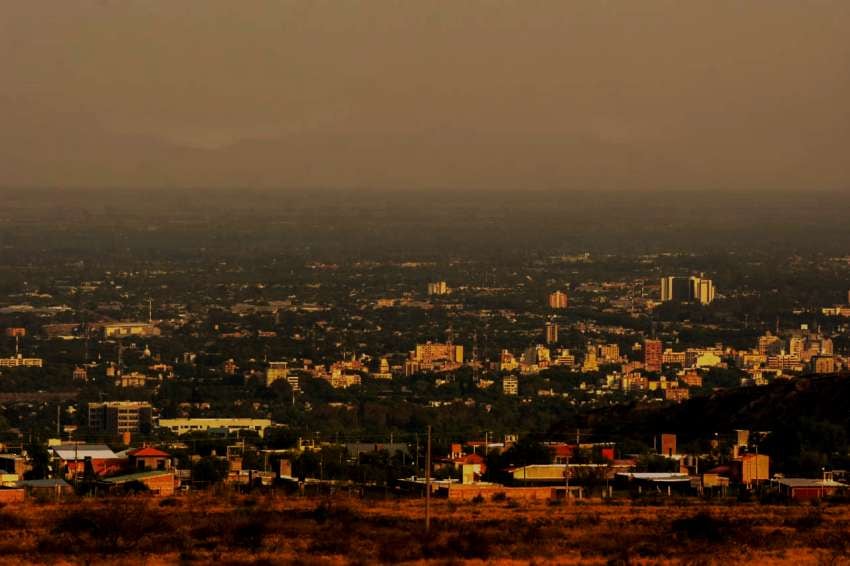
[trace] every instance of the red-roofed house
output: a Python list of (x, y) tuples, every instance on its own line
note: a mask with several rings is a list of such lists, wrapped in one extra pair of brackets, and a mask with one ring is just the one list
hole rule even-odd
[(554, 463), (559, 464), (566, 464), (573, 456), (574, 451), (574, 447), (568, 444), (560, 443), (554, 445), (553, 455), (554, 459)]
[(126, 452), (129, 459), (129, 467), (133, 470), (168, 470), (171, 466), (171, 456), (167, 453), (152, 447), (143, 447)]
[(461, 473), (462, 483), (466, 484), (480, 481), (482, 476), (486, 471), (486, 462), (484, 457), (476, 453), (464, 455), (460, 458), (454, 460), (455, 467), (461, 469)]

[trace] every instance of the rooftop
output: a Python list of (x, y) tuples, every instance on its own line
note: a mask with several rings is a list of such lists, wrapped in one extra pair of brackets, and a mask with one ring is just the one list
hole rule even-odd
[(168, 475), (173, 475), (172, 470), (150, 470), (152, 471), (147, 471), (123, 475), (104, 478), (100, 481), (111, 484), (119, 484), (124, 483)]
[(777, 483), (784, 486), (793, 488), (804, 487), (813, 487), (817, 488), (824, 487), (850, 487), (846, 484), (829, 479), (794, 478), (781, 478), (776, 479)]
[(119, 457), (109, 447), (103, 444), (65, 444), (52, 447), (53, 452), (62, 460), (82, 460), (88, 457), (95, 459), (114, 459)]
[(167, 453), (152, 447), (143, 447), (131, 450), (126, 453), (130, 456), (139, 457), (147, 457), (166, 458), (171, 456)]

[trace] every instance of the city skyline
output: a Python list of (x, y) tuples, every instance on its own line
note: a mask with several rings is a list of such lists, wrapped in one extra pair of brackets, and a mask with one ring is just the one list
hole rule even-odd
[(843, 0), (539, 0), (308, 1), (298, 0), (77, 0), (70, 2), (6, 2), (0, 9), (0, 530), (0, 555), (11, 563), (301, 564), (662, 563), (837, 563), (850, 551), (850, 2)]

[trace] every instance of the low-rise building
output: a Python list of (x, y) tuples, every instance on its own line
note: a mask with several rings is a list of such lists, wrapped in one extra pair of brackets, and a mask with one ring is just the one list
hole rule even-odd
[(774, 480), (775, 484), (778, 488), (780, 493), (792, 500), (801, 501), (812, 500), (834, 495), (841, 491), (847, 491), (848, 485), (835, 481), (829, 477), (821, 479), (797, 478), (781, 478)]
[(151, 377), (139, 372), (131, 372), (119, 375), (116, 379), (115, 382), (118, 387), (142, 388), (150, 384), (158, 383), (160, 380), (154, 377)]
[(680, 402), (689, 399), (690, 393), (688, 388), (680, 387), (669, 387), (665, 389), (664, 394), (665, 400)]
[(128, 467), (132, 470), (167, 470), (171, 468), (171, 456), (167, 453), (152, 447), (147, 446), (140, 448), (134, 449), (127, 452), (129, 463)]
[(104, 338), (119, 338), (131, 336), (156, 336), (160, 335), (160, 329), (151, 323), (135, 322), (119, 322), (117, 323), (107, 323), (102, 325), (102, 330)]
[(63, 477), (70, 478), (85, 474), (87, 465), (91, 466), (88, 471), (98, 476), (112, 475), (121, 471), (126, 464), (127, 460), (114, 453), (107, 445), (101, 444), (72, 443), (53, 446), (51, 452), (52, 457), (56, 462)]
[(220, 432), (233, 433), (241, 431), (256, 431), (260, 437), (264, 436), (266, 429), (272, 426), (272, 421), (268, 419), (240, 418), (171, 418), (169, 419), (159, 419), (158, 424), (161, 428), (166, 428), (179, 435), (195, 432)]
[(155, 495), (164, 496), (169, 496), (174, 494), (178, 483), (172, 470), (149, 470), (140, 472), (103, 478), (100, 482), (101, 485), (109, 489), (130, 489), (132, 485), (141, 485), (151, 493)]
[(0, 367), (43, 367), (43, 358), (26, 358), (21, 354), (17, 355), (6, 358), (0, 358)]

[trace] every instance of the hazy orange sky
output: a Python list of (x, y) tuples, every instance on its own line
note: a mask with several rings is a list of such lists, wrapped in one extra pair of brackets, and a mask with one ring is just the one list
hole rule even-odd
[(515, 0), (358, 0), (0, 0), (0, 186), (189, 186), (438, 188), (600, 188), (765, 189), (850, 188), (850, 0)]

